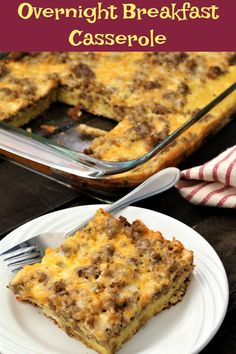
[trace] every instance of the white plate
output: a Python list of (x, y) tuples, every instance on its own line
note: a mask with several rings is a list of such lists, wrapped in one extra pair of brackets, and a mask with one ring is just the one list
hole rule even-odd
[[(224, 318), (228, 302), (228, 283), (224, 268), (217, 254), (204, 238), (188, 226), (170, 217), (150, 210), (134, 207), (129, 207), (121, 212), (130, 221), (139, 218), (150, 228), (161, 231), (166, 238), (176, 237), (188, 248), (194, 250), (194, 262), (196, 266), (192, 275), (190, 284), (182, 301), (175, 306), (163, 312), (152, 319), (122, 347), (118, 354), (187, 354), (200, 352), (216, 333)], [(17, 302), (11, 292), (7, 289), (7, 285), (12, 276), (0, 259), (0, 283), (1, 287), (0, 296), (0, 353), (5, 354), (91, 354), (96, 352), (87, 348), (80, 342), (69, 337), (51, 321), (39, 313), (38, 309), (30, 305)], [(98, 205), (76, 207), (59, 211), (46, 215), (31, 221), (15, 230), (0, 242), (0, 250), (7, 245), (11, 246), (29, 237), (45, 231), (64, 231), (77, 225), (78, 221), (97, 209)]]

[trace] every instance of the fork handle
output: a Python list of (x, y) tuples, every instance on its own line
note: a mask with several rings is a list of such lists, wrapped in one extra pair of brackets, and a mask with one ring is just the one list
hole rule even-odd
[[(111, 204), (104, 208), (104, 209), (112, 214), (114, 214), (124, 208), (140, 200), (156, 195), (165, 191), (169, 189), (175, 185), (178, 181), (180, 176), (180, 170), (174, 167), (170, 167), (158, 172), (149, 178), (129, 193), (115, 202)], [(72, 235), (86, 225), (90, 220), (91, 216), (81, 222), (78, 228), (78, 226), (72, 230), (66, 233), (65, 237), (73, 236)]]

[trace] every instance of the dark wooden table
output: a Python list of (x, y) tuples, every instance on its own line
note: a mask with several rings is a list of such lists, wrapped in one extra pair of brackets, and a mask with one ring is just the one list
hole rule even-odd
[[(235, 210), (220, 209), (194, 206), (182, 199), (176, 190), (173, 189), (159, 196), (150, 198), (135, 204), (138, 206), (148, 208), (164, 213), (181, 221), (192, 227), (202, 235), (214, 248), (218, 253), (225, 267), (229, 279), (230, 295), (230, 301), (226, 317), (220, 329), (214, 338), (210, 343), (201, 353), (231, 354), (236, 353), (236, 215)], [(98, 203), (95, 199), (78, 193), (53, 181), (5, 161), (1, 160), (0, 165), (0, 238), (2, 238), (10, 231), (24, 223), (34, 218), (49, 212), (60, 209), (78, 205), (91, 204)], [(222, 151), (236, 143), (236, 118), (230, 124), (215, 136), (212, 140), (207, 143), (195, 154), (188, 159), (180, 168), (184, 168), (200, 164), (215, 156)], [(191, 335), (191, 327), (189, 333), (185, 335)]]

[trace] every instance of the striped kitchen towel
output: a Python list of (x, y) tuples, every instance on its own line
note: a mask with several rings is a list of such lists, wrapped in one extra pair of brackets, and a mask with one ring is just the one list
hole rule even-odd
[(204, 205), (229, 208), (236, 208), (236, 144), (212, 160), (200, 166), (195, 167), (182, 171), (180, 180), (176, 187), (184, 198), (196, 205)]

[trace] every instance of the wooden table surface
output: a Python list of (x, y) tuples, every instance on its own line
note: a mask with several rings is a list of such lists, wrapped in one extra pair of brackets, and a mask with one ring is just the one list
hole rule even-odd
[[(197, 231), (214, 247), (221, 259), (225, 267), (229, 279), (230, 295), (229, 307), (224, 321), (220, 329), (214, 338), (202, 352), (203, 353), (231, 354), (236, 353), (236, 215), (235, 210), (220, 209), (214, 208), (193, 206), (182, 198), (174, 188), (166, 192), (161, 195), (144, 200), (135, 204), (137, 206), (148, 208), (161, 212), (177, 219), (185, 223)], [(0, 239), (12, 230), (24, 223), (34, 218), (49, 212), (60, 209), (78, 205), (93, 204), (99, 202), (92, 198), (78, 193), (53, 181), (22, 168), (4, 160), (0, 160)], [(230, 124), (209, 141), (183, 164), (179, 167), (182, 169), (200, 164), (212, 158), (225, 149), (236, 143), (236, 118)], [(191, 335), (191, 328), (188, 334)]]

